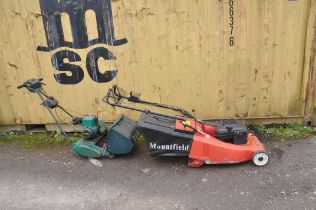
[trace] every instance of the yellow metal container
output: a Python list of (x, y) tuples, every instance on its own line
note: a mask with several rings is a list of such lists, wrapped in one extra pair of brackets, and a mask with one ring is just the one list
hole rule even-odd
[[(72, 0), (0, 0), (0, 95), (1, 99), (0, 114), (0, 124), (45, 124), (53, 122), (45, 109), (41, 108), (36, 97), (25, 90), (17, 90), (16, 86), (30, 77), (44, 77), (47, 92), (59, 99), (62, 105), (78, 112), (96, 114), (104, 120), (113, 121), (120, 113), (125, 112), (135, 119), (138, 114), (122, 110), (115, 110), (101, 101), (108, 87), (117, 84), (125, 89), (140, 92), (143, 99), (179, 106), (188, 110), (195, 109), (198, 117), (205, 119), (228, 118), (256, 119), (283, 118), (303, 118), (312, 105), (306, 106), (307, 100), (312, 101), (313, 94), (307, 93), (314, 79), (309, 75), (315, 68), (303, 62), (315, 57), (312, 46), (315, 36), (313, 29), (315, 22), (315, 0), (158, 0), (102, 0), (100, 5), (95, 1), (83, 1), (83, 5)], [(66, 116), (60, 116), (62, 122), (66, 122)]]

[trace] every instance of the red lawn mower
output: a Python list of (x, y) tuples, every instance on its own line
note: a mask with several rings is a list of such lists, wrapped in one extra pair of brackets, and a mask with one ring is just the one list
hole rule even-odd
[[(128, 94), (122, 89), (115, 85), (108, 90), (107, 94), (102, 100), (114, 107), (119, 107), (137, 111), (142, 113), (138, 121), (138, 125), (143, 133), (150, 155), (155, 156), (188, 156), (189, 159), (188, 164), (189, 167), (200, 167), (206, 164), (216, 164), (239, 163), (248, 161), (252, 161), (257, 166), (264, 166), (268, 164), (269, 156), (265, 151), (264, 146), (254, 134), (249, 132), (246, 126), (235, 120), (222, 120), (213, 123), (205, 122), (196, 118), (193, 114), (183, 109), (173, 106), (141, 100), (139, 96), (131, 92)], [(122, 99), (130, 102), (154, 106), (159, 108), (172, 110), (181, 114), (174, 116), (128, 106), (121, 103)]]

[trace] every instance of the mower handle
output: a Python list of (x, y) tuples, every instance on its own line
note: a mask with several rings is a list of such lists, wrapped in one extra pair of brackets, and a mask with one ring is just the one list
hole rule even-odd
[[(35, 78), (33, 78), (28, 80), (24, 82), (22, 82), (24, 83), (18, 86), (17, 85), (17, 89), (20, 89), (24, 87), (27, 88), (28, 86), (28, 85), (32, 84), (31, 81), (35, 81), (38, 80), (39, 82), (43, 81), (43, 78), (37, 78), (39, 79)], [(41, 84), (43, 84), (42, 82)]]
[(181, 108), (175, 106), (162, 104), (158, 103), (141, 100), (138, 96), (134, 95), (132, 90), (129, 94), (129, 97), (121, 95), (119, 89), (120, 88), (116, 85), (113, 85), (111, 89), (110, 89), (116, 97), (117, 97), (118, 101), (122, 99), (125, 99), (131, 102), (135, 103), (144, 104), (152, 106), (155, 106), (160, 108), (172, 110), (176, 112), (180, 113), (184, 116), (192, 118), (200, 122), (202, 122), (201, 120), (197, 119), (194, 115), (187, 111)]
[[(117, 85), (113, 85), (113, 86), (109, 88), (107, 93), (105, 97), (104, 96), (103, 101), (113, 106), (116, 106), (133, 110), (137, 111), (141, 111), (137, 109), (118, 104), (118, 103), (121, 99), (125, 99), (128, 101), (135, 103), (144, 104), (152, 106), (155, 106), (160, 108), (172, 110), (176, 112), (180, 113), (184, 116), (192, 118), (196, 120), (201, 123), (202, 123), (202, 121), (196, 118), (194, 115), (187, 111), (181, 108), (169, 105), (162, 104), (158, 103), (150, 102), (142, 100), (131, 92), (130, 91), (129, 96), (130, 97), (121, 95), (119, 88)], [(112, 98), (114, 99), (114, 103), (110, 102), (109, 97), (110, 98), (112, 93)], [(143, 112), (147, 112), (148, 114), (148, 110), (141, 110), (142, 113)]]
[(22, 85), (17, 86), (17, 89), (22, 89), (20, 88), (26, 87), (26, 84), (22, 84)]

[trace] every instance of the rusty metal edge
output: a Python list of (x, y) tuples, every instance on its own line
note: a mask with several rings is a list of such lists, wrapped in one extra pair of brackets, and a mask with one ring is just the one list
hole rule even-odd
[(315, 69), (316, 47), (316, 13), (314, 14), (313, 15), (311, 8), (312, 10), (313, 5), (316, 5), (316, 1), (315, 0), (311, 0), (310, 4), (309, 15), (307, 26), (306, 33), (311, 30), (313, 33), (313, 37), (310, 39), (307, 38), (308, 34), (306, 35), (305, 52), (305, 59), (304, 68), (305, 72), (309, 72), (305, 74), (307, 74), (306, 85), (304, 89), (305, 93), (304, 98), (304, 121), (305, 123), (310, 122), (310, 124), (316, 124), (316, 117), (314, 113), (315, 95), (316, 73)]

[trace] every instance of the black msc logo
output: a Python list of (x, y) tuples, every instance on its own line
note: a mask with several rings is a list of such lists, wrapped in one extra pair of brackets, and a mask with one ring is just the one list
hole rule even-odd
[[(106, 44), (112, 46), (119, 46), (127, 43), (127, 38), (116, 40), (114, 31), (113, 18), (111, 4), (110, 0), (40, 0), (40, 4), (47, 43), (47, 47), (43, 46), (38, 46), (37, 50), (47, 52), (52, 51), (61, 47), (66, 47), (74, 49), (83, 49), (96, 44)], [(65, 58), (72, 62), (81, 61), (81, 57), (75, 52), (67, 50), (62, 50), (53, 54), (51, 60), (55, 69), (61, 71), (67, 71), (72, 73), (71, 77), (65, 73), (55, 74), (54, 76), (57, 82), (64, 84), (78, 84), (84, 77), (84, 71), (80, 66), (64, 62)], [(86, 60), (86, 67), (91, 79), (99, 83), (103, 83), (111, 81), (117, 75), (117, 70), (109, 70), (104, 73), (100, 73), (97, 61), (101, 57), (106, 60), (114, 60), (117, 58), (109, 50), (103, 47), (97, 47), (88, 52)], [(88, 39), (87, 28), (85, 14), (87, 10), (91, 10), (95, 12), (97, 26), (98, 38), (91, 40)], [(72, 34), (73, 42), (65, 41), (63, 28), (61, 18), (61, 13), (67, 13), (69, 16)]]

